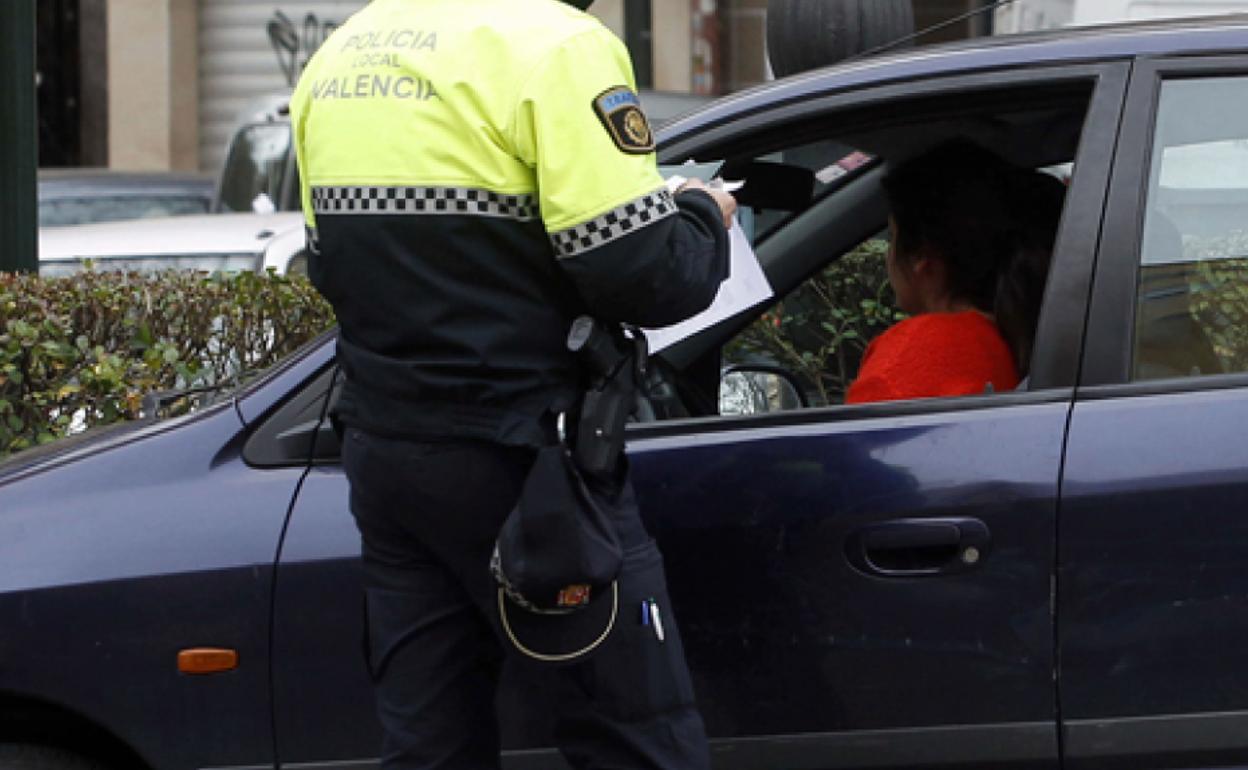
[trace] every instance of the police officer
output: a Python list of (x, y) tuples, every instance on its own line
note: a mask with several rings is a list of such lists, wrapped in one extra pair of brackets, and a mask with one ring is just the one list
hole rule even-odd
[(494, 699), (501, 670), (553, 693), (558, 747), (575, 767), (706, 769), (708, 749), (665, 589), (660, 555), (642, 527), (627, 485), (618, 491), (616, 525), (635, 578), (632, 595), (644, 590), (654, 623), (630, 613), (595, 654), (572, 664), (533, 672), (505, 641), (495, 609), (496, 587), (488, 569), (494, 539), (517, 498), (537, 446), (552, 440), (552, 415), (574, 405), (581, 375), (564, 342), (572, 319), (585, 312), (604, 321), (662, 327), (706, 308), (727, 273), (727, 223), (736, 207), (730, 196), (697, 183), (672, 196), (655, 170), (653, 135), (635, 95), (630, 62), (620, 41), (583, 10), (552, 0), (374, 0), (337, 30), (310, 61), (292, 97), (291, 109), (311, 251), (309, 276), (335, 309), (340, 326), (338, 360), (346, 379), (335, 411), (345, 430), (343, 458), (351, 489), (350, 505), (362, 535), (366, 591), (366, 653), (384, 733), (383, 768), (497, 768), (499, 748)]

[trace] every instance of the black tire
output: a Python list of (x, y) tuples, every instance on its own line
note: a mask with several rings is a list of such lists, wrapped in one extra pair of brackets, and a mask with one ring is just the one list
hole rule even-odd
[(0, 770), (108, 770), (104, 765), (72, 752), (53, 747), (30, 744), (0, 744)]
[(767, 36), (768, 56), (775, 76), (781, 77), (829, 65), (874, 48), (903, 39), (914, 32), (912, 0), (769, 0), (767, 15)]

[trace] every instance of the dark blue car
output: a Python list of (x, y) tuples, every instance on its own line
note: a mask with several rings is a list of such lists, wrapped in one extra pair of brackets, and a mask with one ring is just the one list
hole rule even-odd
[[(733, 416), (719, 413), (723, 351), (768, 308), (761, 306), (689, 337), (661, 353), (651, 420), (630, 426), (629, 445), (644, 511), (660, 543), (718, 769), (745, 770), (857, 768), (1207, 768), (1248, 763), (1248, 18), (1005, 38), (863, 60), (781, 81), (719, 102), (664, 129), (662, 160), (725, 160), (724, 177), (746, 179), (742, 201), (759, 256), (779, 299), (884, 230), (886, 211), (878, 182), (886, 166), (951, 137), (968, 137), (1020, 163), (1070, 180), (1026, 387), (976, 396), (851, 406), (805, 398), (762, 399)], [(332, 337), (323, 338), (254, 384), (191, 416), (114, 428), (19, 454), (0, 467), (0, 768), (371, 768), (380, 742), (362, 655), (358, 544), (327, 412), (335, 377)], [(558, 768), (543, 709), (524, 705), (540, 683), (511, 679), (501, 693), (509, 768)], [(745, 381), (810, 388), (800, 375), (746, 363)], [(184, 674), (179, 658), (220, 663), (220, 673)]]

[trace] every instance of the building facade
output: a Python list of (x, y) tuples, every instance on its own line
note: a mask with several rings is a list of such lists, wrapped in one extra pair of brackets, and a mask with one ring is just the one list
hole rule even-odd
[[(288, 92), (311, 53), (339, 24), (368, 0), (48, 0), (40, 0), (40, 70), (50, 78), (40, 87), (41, 109), (47, 121), (41, 165), (103, 165), (126, 170), (218, 170), (231, 133), (267, 99)], [(626, 42), (633, 56), (640, 86), (658, 91), (718, 95), (754, 85), (770, 78), (766, 52), (766, 0), (597, 0), (590, 10)], [(922, 44), (989, 33), (990, 14), (979, 13), (991, 0), (915, 0), (916, 27), (937, 27), (919, 39)]]
[[(80, 17), (81, 28), (104, 26), (106, 30), (99, 51), (82, 50), (84, 56), (98, 60), (96, 65), (84, 61), (82, 73), (97, 72), (97, 83), (82, 82), (81, 94), (95, 94), (105, 102), (92, 137), (106, 137), (95, 152), (77, 153), (81, 163), (125, 169), (217, 170), (233, 130), (269, 97), (289, 91), (312, 52), (344, 20), (368, 0), (282, 0), (261, 4), (250, 0), (50, 0), (62, 6), (62, 13), (43, 12), (49, 20), (74, 14), (70, 6), (97, 3), (101, 18), (91, 21)], [(651, 88), (673, 92), (717, 93), (723, 90), (718, 35), (719, 8), (713, 0), (652, 0), (651, 19), (662, 19), (641, 35), (651, 56), (644, 73)], [(626, 37), (625, 0), (599, 0), (593, 11), (622, 38)], [(760, 45), (754, 45), (756, 62), (745, 70), (758, 82), (765, 76)], [(48, 56), (45, 69), (50, 73), (65, 65), (65, 45), (57, 45), (57, 56)], [(74, 147), (51, 155), (43, 163), (74, 164)], [(46, 110), (49, 119), (75, 120), (79, 113), (70, 109)], [(48, 104), (62, 106), (80, 101), (72, 98), (51, 98)]]
[(1066, 26), (1075, 26), (1130, 21), (1248, 12), (1248, 1), (1244, 0), (1016, 0), (996, 11), (995, 28), (998, 33), (1007, 33), (1037, 30)]

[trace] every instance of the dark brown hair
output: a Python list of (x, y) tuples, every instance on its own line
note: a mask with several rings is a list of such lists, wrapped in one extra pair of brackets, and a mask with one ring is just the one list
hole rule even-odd
[(903, 262), (925, 256), (942, 260), (952, 296), (996, 317), (999, 328), (1010, 347), (1021, 377), (1026, 375), (1054, 237), (1061, 211), (1063, 184), (1052, 177), (1013, 165), (981, 147), (962, 139), (941, 145), (892, 169), (882, 182), (896, 228), (895, 257)]
[(1012, 349), (1020, 376), (1027, 376), (1030, 370), (1030, 360), (1057, 231), (1065, 199), (1066, 186), (1050, 174), (1033, 171), (1022, 171), (1014, 178), (1012, 199), (1015, 209), (1015, 221), (1019, 228), (1019, 242), (1010, 254), (1010, 258), (999, 268), (994, 309), (996, 323)]

